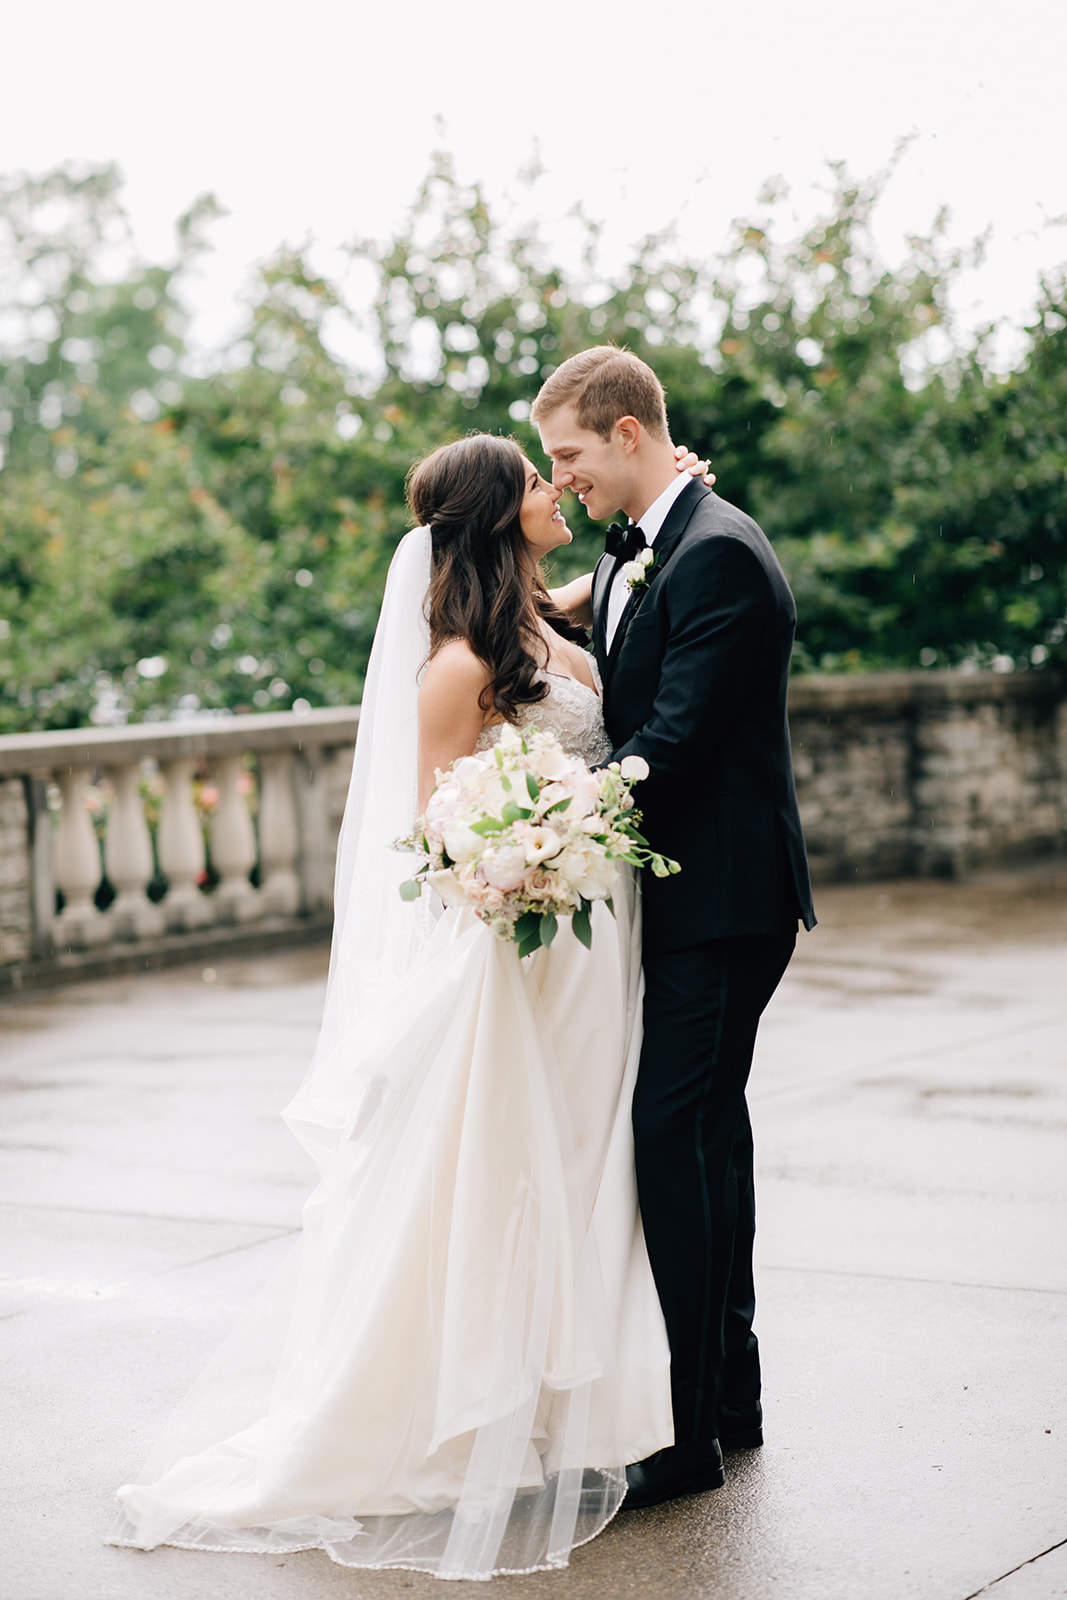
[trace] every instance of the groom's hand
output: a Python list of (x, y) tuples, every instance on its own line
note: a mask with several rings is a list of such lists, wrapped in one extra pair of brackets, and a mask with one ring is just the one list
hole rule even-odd
[(688, 471), (693, 477), (702, 477), (706, 486), (712, 487), (717, 480), (715, 474), (709, 470), (710, 465), (708, 461), (699, 458), (685, 446), (679, 445), (675, 447), (676, 463), (676, 470), (680, 472)]

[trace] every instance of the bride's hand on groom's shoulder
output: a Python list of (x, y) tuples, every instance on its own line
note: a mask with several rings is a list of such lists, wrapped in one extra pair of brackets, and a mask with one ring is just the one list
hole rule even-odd
[(710, 463), (697, 457), (694, 452), (682, 445), (676, 445), (675, 449), (676, 461), (676, 470), (683, 472), (687, 471), (694, 477), (702, 477), (704, 482), (708, 487), (712, 487), (716, 481), (716, 474), (710, 470)]

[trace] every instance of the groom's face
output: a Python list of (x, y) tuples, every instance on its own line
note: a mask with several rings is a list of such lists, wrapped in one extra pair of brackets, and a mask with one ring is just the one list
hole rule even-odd
[(553, 462), (552, 481), (556, 488), (573, 490), (592, 518), (597, 521), (611, 517), (626, 503), (632, 462), (618, 423), (607, 440), (577, 423), (575, 404), (569, 403), (558, 408), (539, 421), (538, 425), (543, 449)]

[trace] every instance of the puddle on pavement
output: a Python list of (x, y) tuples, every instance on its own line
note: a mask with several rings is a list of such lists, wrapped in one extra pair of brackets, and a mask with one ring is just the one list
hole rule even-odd
[(811, 939), (800, 938), (797, 956), (816, 959), (821, 934), (828, 946), (843, 935), (850, 940), (870, 934), (878, 943), (905, 944), (912, 950), (970, 945), (1047, 943), (1067, 939), (1067, 862), (1057, 859), (1010, 871), (985, 874), (962, 880), (903, 880), (890, 883), (821, 886), (814, 891), (819, 925)]
[(16, 1078), (0, 1078), (0, 1096), (43, 1091), (68, 1091), (97, 1087), (88, 1080), (76, 1080)]
[(29, 1033), (54, 1028), (58, 1021), (86, 1007), (115, 1008), (135, 999), (143, 1002), (154, 986), (172, 1005), (175, 988), (193, 988), (206, 994), (213, 990), (242, 989), (252, 990), (325, 983), (329, 960), (329, 943), (321, 942), (313, 945), (255, 955), (214, 956), (210, 965), (200, 962), (141, 973), (85, 979), (47, 989), (14, 991), (0, 998), (0, 1041), (5, 1033)]
[(920, 1097), (925, 1099), (948, 1098), (1003, 1097), (1008, 1098), (1027, 1099), (1042, 1096), (1046, 1092), (1043, 1088), (1019, 1084), (987, 1084), (983, 1085), (948, 1085), (930, 1086), (919, 1090)]

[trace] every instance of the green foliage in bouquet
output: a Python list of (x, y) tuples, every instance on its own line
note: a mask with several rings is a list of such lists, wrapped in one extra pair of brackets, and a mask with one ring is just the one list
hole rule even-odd
[(532, 727), (523, 732), (503, 726), (492, 749), (455, 760), (446, 771), (440, 771), (425, 812), (412, 836), (397, 845), (423, 857), (414, 877), (400, 886), (402, 899), (417, 900), (428, 885), (447, 906), (472, 911), (501, 938), (516, 943), (521, 957), (554, 942), (560, 915), (568, 916), (575, 936), (588, 948), (592, 947), (591, 904), (602, 899), (610, 909), (620, 861), (663, 877), (679, 872), (679, 864), (653, 851), (638, 829), (642, 814), (635, 809), (632, 788), (649, 774), (648, 764), (636, 755), (591, 771), (581, 760), (566, 755), (555, 735)]

